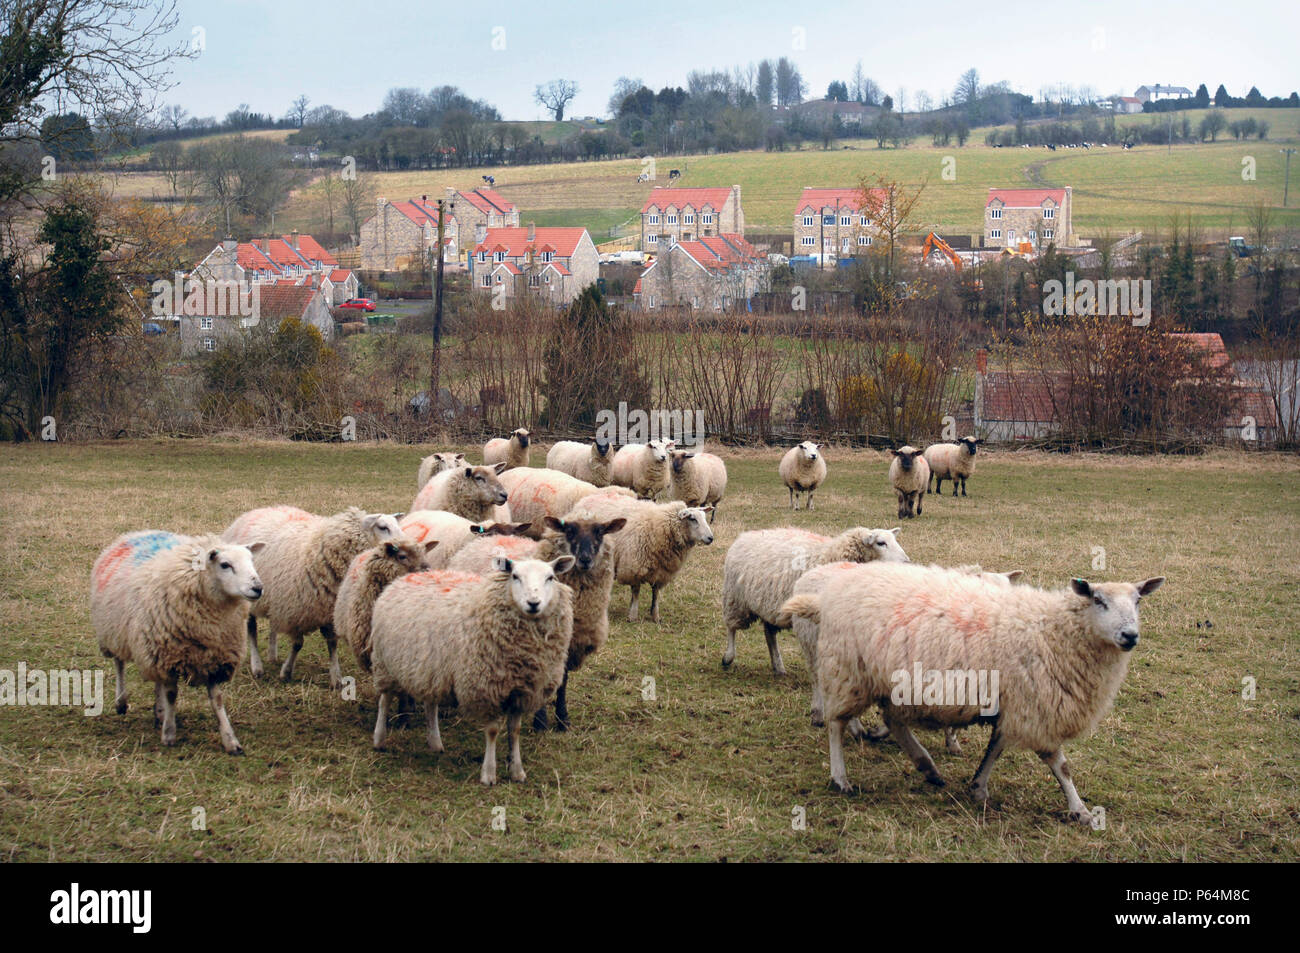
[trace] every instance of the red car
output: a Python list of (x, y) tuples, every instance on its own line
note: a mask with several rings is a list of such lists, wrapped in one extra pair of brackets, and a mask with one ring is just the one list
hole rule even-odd
[(372, 299), (364, 298), (354, 298), (349, 300), (338, 306), (341, 309), (346, 309), (361, 310), (367, 312), (371, 312), (375, 311), (375, 305)]

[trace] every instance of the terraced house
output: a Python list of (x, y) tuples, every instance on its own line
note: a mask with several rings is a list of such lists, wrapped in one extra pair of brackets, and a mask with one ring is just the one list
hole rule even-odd
[(641, 308), (648, 310), (665, 307), (684, 307), (717, 312), (725, 311), (743, 302), (755, 294), (770, 291), (770, 267), (766, 258), (741, 236), (733, 232), (693, 240), (677, 242), (659, 253), (638, 280), (634, 289), (634, 298)]
[[(392, 202), (380, 196), (376, 203), (376, 214), (362, 224), (360, 230), (361, 269), (365, 270), (390, 271), (426, 266), (434, 257), (437, 242), (438, 220), (437, 204), (425, 194), (416, 199)], [(453, 261), (459, 256), (458, 219), (454, 212), (449, 212), (444, 236), (445, 258)]]
[(319, 291), (326, 307), (333, 307), (358, 295), (359, 287), (358, 279), (350, 269), (342, 268), (336, 259), (311, 236), (295, 232), (277, 238), (262, 238), (244, 242), (227, 239), (217, 246), (196, 265), (189, 277), (201, 280), (233, 281), (254, 284), (275, 284), (291, 286), (309, 286)]
[(596, 282), (599, 276), (599, 256), (587, 229), (579, 227), (537, 227), (530, 223), (527, 227), (489, 228), (481, 226), (469, 259), (471, 285), (477, 293), (503, 295), (506, 299), (532, 293), (556, 305), (572, 302), (583, 288)]
[[(794, 211), (792, 255), (817, 255), (833, 258), (853, 257), (870, 249), (878, 237), (878, 224), (872, 219), (861, 191), (855, 188), (820, 188), (808, 187), (803, 189)], [(872, 190), (882, 197), (885, 190)]]
[(740, 184), (727, 187), (674, 188), (655, 187), (641, 209), (641, 251), (655, 253), (675, 243), (728, 234), (743, 236), (744, 224)]
[(1035, 250), (1054, 243), (1059, 247), (1077, 244), (1072, 227), (1072, 188), (1066, 187), (1061, 189), (989, 189), (986, 205), (984, 227), (984, 246), (990, 248), (1018, 248), (1026, 242)]

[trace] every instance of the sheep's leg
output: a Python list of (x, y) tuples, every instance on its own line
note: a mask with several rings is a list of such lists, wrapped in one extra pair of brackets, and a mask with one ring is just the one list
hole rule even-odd
[(787, 675), (777, 638), (778, 628), (764, 621), (764, 631), (774, 675), (783, 676)]
[(556, 724), (555, 729), (562, 732), (567, 731), (570, 726), (567, 705), (567, 686), (568, 672), (567, 667), (561, 683), (558, 688), (555, 703)]
[(444, 749), (440, 734), (440, 729), (438, 717), (438, 705), (427, 701), (424, 706), (427, 724), (427, 739), (430, 750), (435, 753), (442, 753)]
[(660, 624), (659, 603), (659, 596), (662, 588), (662, 584), (651, 584), (651, 603), (650, 612), (652, 621), (656, 624)]
[(869, 734), (858, 717), (854, 717), (848, 722), (847, 729), (850, 735), (855, 739), (860, 741), (865, 739)]
[(967, 496), (966, 489), (966, 478), (962, 476), (961, 481), (961, 494), (963, 497)]
[(928, 752), (915, 737), (908, 726), (891, 717), (887, 709), (884, 713), (885, 724), (889, 727), (891, 735), (908, 756), (912, 759), (918, 770), (924, 775), (927, 782), (939, 786), (944, 786), (945, 782)]
[(533, 728), (535, 732), (545, 732), (548, 727), (548, 717), (546, 703), (534, 713), (533, 724)]
[(387, 722), (390, 693), (381, 691), (378, 696), (378, 712), (373, 737), (373, 746), (375, 750), (384, 750), (388, 732), (388, 726)]
[(832, 718), (827, 720), (827, 725), (829, 741), (829, 752), (831, 771), (831, 781), (842, 793), (853, 793), (853, 787), (848, 781), (844, 760), (842, 738), (846, 720), (839, 718)]
[(815, 490), (808, 491), (806, 510), (810, 510), (814, 509), (813, 499)]
[(934, 493), (939, 496), (942, 492), (942, 486), (943, 478), (936, 475), (935, 480), (935, 484)]
[(128, 708), (127, 692), (125, 680), (125, 663), (122, 659), (114, 658), (116, 674), (116, 686), (115, 709), (119, 715), (127, 713)]
[(500, 732), (501, 725), (499, 721), (485, 727), (485, 749), (480, 778), (481, 783), (488, 786), (496, 784), (497, 778), (496, 755), (497, 739)]
[(268, 650), (266, 660), (272, 664), (279, 662), (278, 651), (278, 637), (279, 633), (271, 626), (271, 630), (268, 634)]
[(287, 682), (293, 677), (293, 673), (297, 657), (303, 646), (305, 637), (304, 633), (294, 633), (291, 650), (289, 655), (281, 669), (280, 676), (281, 680)]
[(950, 754), (957, 755), (961, 754), (962, 750), (961, 744), (957, 737), (955, 728), (950, 727), (944, 728), (945, 745), (947, 750)]
[(887, 740), (892, 736), (889, 727), (882, 724), (863, 730), (863, 737), (869, 741), (878, 742)]
[(918, 517), (922, 512), (923, 492), (919, 490), (912, 494), (914, 500), (915, 512)]
[(178, 694), (177, 682), (173, 681), (161, 686), (161, 697), (163, 709), (161, 736), (162, 745), (171, 746), (176, 744), (177, 729), (176, 720), (176, 706)]
[(507, 722), (507, 732), (509, 743), (509, 775), (512, 782), (522, 782), (526, 780), (526, 773), (523, 768), (521, 756), (520, 743), (522, 713), (515, 712), (509, 716)]
[(163, 699), (164, 685), (160, 682), (155, 682), (154, 720), (154, 728), (161, 728), (165, 709)]
[[(263, 678), (264, 670), (263, 662), (259, 653), (257, 639), (257, 618), (250, 613), (247, 618), (246, 624), (250, 671), (254, 678)], [(272, 645), (274, 645), (274, 636), (272, 636)]]
[(1070, 819), (1090, 826), (1092, 822), (1092, 814), (1077, 792), (1063, 750), (1059, 748), (1051, 752), (1039, 752), (1040, 757), (1053, 773), (1067, 799), (1067, 807)]
[(995, 727), (990, 738), (988, 747), (977, 771), (971, 782), (969, 790), (972, 797), (979, 802), (988, 801), (988, 781), (995, 763), (1006, 746), (1006, 740), (999, 727)]
[(224, 705), (223, 693), (219, 685), (209, 682), (208, 687), (209, 699), (217, 722), (222, 746), (226, 753), (233, 755), (242, 755), (244, 751), (235, 734)]
[(795, 496), (795, 492), (792, 486), (789, 488), (790, 508), (794, 511), (797, 507)]
[(338, 659), (337, 638), (334, 628), (332, 624), (327, 624), (321, 627), (320, 631), (326, 642), (329, 658), (329, 678), (331, 691), (341, 689), (342, 681), (340, 664)]
[(812, 683), (810, 706), (811, 723), (813, 727), (822, 727), (824, 723), (822, 694), (817, 673), (817, 664), (816, 645), (815, 641), (805, 638), (804, 633), (796, 629), (796, 634), (800, 647), (803, 652)]
[(639, 584), (629, 586), (631, 595), (627, 618), (629, 622), (636, 622), (638, 619), (639, 597), (641, 587)]

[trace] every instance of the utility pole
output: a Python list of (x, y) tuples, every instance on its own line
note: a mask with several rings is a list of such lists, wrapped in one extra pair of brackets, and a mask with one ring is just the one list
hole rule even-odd
[(443, 199), (438, 199), (438, 213), (436, 271), (433, 294), (434, 300), (433, 344), (431, 358), (429, 394), (430, 422), (431, 430), (433, 419), (438, 407), (438, 395), (440, 376), (440, 351), (442, 331), (443, 311), (444, 243), (447, 202)]
[(1289, 182), (1289, 168), (1291, 156), (1297, 151), (1295, 147), (1285, 148), (1278, 150), (1282, 153), (1286, 155), (1286, 168), (1284, 182), (1284, 207), (1288, 206)]

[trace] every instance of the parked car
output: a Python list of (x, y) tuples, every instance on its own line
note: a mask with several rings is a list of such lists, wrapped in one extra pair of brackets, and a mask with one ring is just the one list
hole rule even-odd
[(341, 309), (349, 309), (373, 312), (376, 306), (372, 299), (364, 298), (354, 298), (346, 301), (337, 307)]
[(163, 328), (158, 323), (152, 322), (145, 322), (143, 325), (143, 334), (147, 336), (155, 336), (162, 335), (165, 333)]

